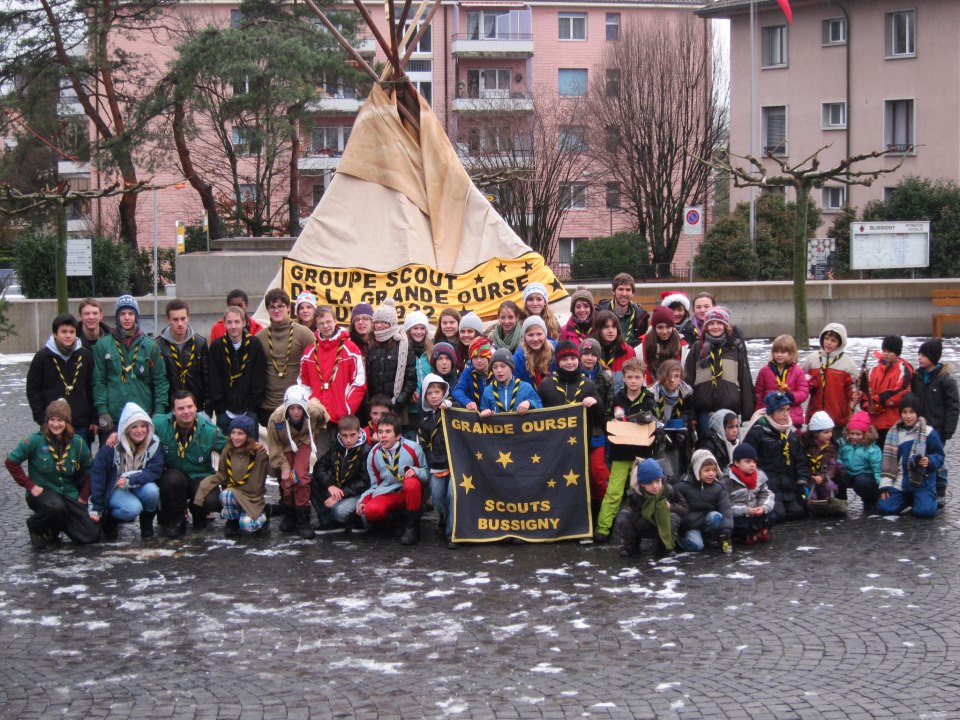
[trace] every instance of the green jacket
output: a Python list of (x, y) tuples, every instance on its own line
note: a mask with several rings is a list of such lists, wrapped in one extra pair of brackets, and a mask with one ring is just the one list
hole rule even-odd
[[(152, 339), (144, 335), (137, 337), (128, 351), (113, 334), (99, 338), (93, 349), (94, 370), (93, 377), (93, 399), (98, 415), (110, 414), (115, 424), (127, 402), (133, 402), (152, 415), (167, 411), (169, 394), (169, 384), (166, 373), (166, 366), (159, 347)], [(124, 378), (119, 349), (121, 348), (125, 362), (133, 365)]]
[(35, 484), (43, 488), (77, 500), (92, 466), (91, 454), (86, 444), (78, 435), (74, 435), (68, 448), (61, 470), (57, 468), (50, 443), (42, 432), (35, 432), (22, 440), (6, 458), (18, 465), (28, 461), (28, 478)]
[(212, 456), (222, 451), (226, 443), (226, 438), (213, 423), (198, 415), (196, 419), (196, 428), (193, 436), (185, 448), (182, 458), (178, 447), (175, 419), (171, 412), (153, 417), (155, 432), (163, 448), (166, 468), (179, 470), (192, 479), (202, 480), (213, 473)]

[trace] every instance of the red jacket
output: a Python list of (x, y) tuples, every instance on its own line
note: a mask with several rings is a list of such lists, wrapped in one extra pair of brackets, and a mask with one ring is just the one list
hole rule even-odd
[(826, 332), (833, 332), (841, 338), (841, 345), (830, 354), (826, 354), (822, 349), (806, 357), (800, 365), (809, 377), (809, 390), (810, 396), (805, 417), (808, 422), (816, 411), (826, 411), (837, 427), (844, 428), (850, 420), (854, 388), (854, 384), (859, 374), (859, 368), (854, 361), (846, 352), (847, 337), (845, 328), (841, 324), (831, 323), (826, 325), (821, 333), (821, 341)]
[(330, 414), (330, 423), (336, 423), (344, 416), (356, 413), (366, 393), (366, 379), (364, 362), (360, 351), (344, 329), (339, 328), (332, 338), (317, 340), (305, 350), (301, 363), (299, 383), (311, 387), (311, 397), (318, 399)]
[[(869, 377), (870, 398), (874, 404), (874, 412), (871, 416), (871, 424), (879, 430), (889, 429), (900, 420), (899, 404), (901, 399), (910, 390), (914, 372), (912, 366), (900, 357), (896, 362), (888, 367), (882, 361), (871, 370)], [(866, 398), (862, 398), (861, 405), (864, 410), (868, 410), (869, 405)]]

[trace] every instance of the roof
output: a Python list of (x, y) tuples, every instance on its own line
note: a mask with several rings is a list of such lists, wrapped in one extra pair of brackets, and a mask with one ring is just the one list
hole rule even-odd
[[(712, 16), (727, 17), (733, 14), (738, 14), (738, 11), (748, 9), (753, 0), (712, 0), (712, 2), (703, 2), (697, 3), (702, 6), (695, 13), (700, 16)], [(776, 0), (756, 0), (755, 3), (759, 9), (769, 5), (776, 5)]]

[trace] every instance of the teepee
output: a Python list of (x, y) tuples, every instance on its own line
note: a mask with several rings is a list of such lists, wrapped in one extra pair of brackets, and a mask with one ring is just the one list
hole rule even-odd
[(339, 320), (345, 321), (353, 304), (364, 301), (375, 305), (392, 296), (400, 314), (420, 309), (435, 319), (444, 307), (473, 308), (483, 319), (493, 319), (502, 300), (511, 299), (522, 306), (522, 289), (535, 281), (546, 286), (551, 304), (563, 300), (568, 294), (540, 255), (532, 251), (493, 208), (468, 175), (435, 114), (411, 84), (403, 68), (441, 3), (434, 2), (418, 33), (414, 33), (430, 2), (422, 0), (405, 35), (401, 36), (413, 0), (405, 0), (398, 20), (393, 0), (385, 0), (390, 37), (384, 38), (361, 0), (353, 0), (389, 61), (379, 77), (311, 0), (305, 0), (340, 43), (358, 66), (376, 81), (357, 118), (334, 176), (270, 287), (284, 287), (292, 297), (305, 290), (315, 293), (321, 302), (335, 306)]

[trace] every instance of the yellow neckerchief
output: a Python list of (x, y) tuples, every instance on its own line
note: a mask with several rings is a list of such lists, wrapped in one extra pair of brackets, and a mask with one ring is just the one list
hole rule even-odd
[[(472, 388), (473, 386), (472, 394), (474, 402), (479, 404), (482, 398), (483, 388), (481, 388), (478, 381), (479, 371), (475, 369), (472, 372)], [(492, 373), (488, 371), (486, 374), (486, 379), (488, 385), (491, 377), (492, 377)]]
[(810, 451), (807, 452), (807, 456), (811, 467), (811, 475), (819, 473), (824, 457), (825, 451), (829, 444), (819, 447), (820, 452), (816, 456), (812, 455)]
[(188, 375), (196, 356), (196, 344), (193, 338), (188, 341), (190, 345), (190, 353), (185, 365), (181, 363), (179, 348), (175, 343), (170, 343), (169, 347), (172, 360), (177, 369), (180, 385), (186, 385)]
[(252, 339), (248, 333), (242, 331), (240, 345), (237, 351), (237, 355), (240, 359), (240, 367), (238, 371), (234, 373), (234, 360), (231, 354), (232, 342), (227, 335), (223, 336), (223, 348), (228, 368), (228, 387), (232, 387), (236, 382), (244, 373), (247, 365), (249, 354), (249, 349)]
[(60, 453), (58, 453), (55, 446), (59, 443), (48, 437), (47, 438), (48, 448), (54, 461), (56, 470), (59, 474), (63, 475), (67, 474), (66, 461), (69, 455), (70, 448), (70, 444), (66, 444)]
[(824, 354), (821, 350), (819, 354), (820, 360), (820, 376), (819, 380), (822, 391), (825, 387), (826, 377), (826, 370), (828, 369), (841, 358), (844, 353), (841, 350), (836, 356), (824, 363)]
[(648, 393), (644, 386), (636, 399), (632, 400), (626, 395), (626, 390), (624, 390), (624, 397), (631, 403), (625, 410), (625, 414), (629, 416), (635, 413), (632, 412), (637, 407), (642, 405)]
[(294, 331), (294, 325), (291, 321), (287, 342), (287, 346), (285, 358), (283, 362), (282, 367), (277, 365), (276, 358), (274, 353), (272, 336), (273, 328), (272, 326), (268, 328), (268, 344), (270, 355), (270, 359), (277, 376), (281, 378), (285, 377), (289, 363), (290, 357), (292, 350)]
[(137, 361), (142, 343), (137, 343), (135, 352), (129, 364), (126, 363), (123, 351), (122, 346), (118, 339), (114, 335), (113, 339), (118, 354), (118, 358), (121, 366), (121, 375), (120, 379), (121, 383), (127, 383), (127, 374), (131, 372)]
[[(635, 319), (635, 307), (632, 301), (628, 303), (629, 313), (624, 316), (617, 316), (620, 321), (622, 333), (624, 337), (624, 342), (630, 344), (630, 339), (636, 339), (634, 323)], [(616, 304), (614, 301), (612, 308), (616, 308)], [(628, 330), (623, 330), (625, 326)], [(615, 309), (614, 314), (616, 315)]]
[(567, 404), (576, 404), (581, 398), (586, 379), (582, 372), (580, 374), (581, 379), (574, 392), (573, 399), (570, 398), (567, 393), (566, 386), (561, 384), (557, 372), (553, 372), (552, 377), (558, 390), (562, 393)]
[(398, 444), (397, 450), (393, 452), (392, 457), (388, 455), (387, 451), (381, 445), (379, 450), (380, 456), (385, 466), (396, 479), (400, 480), (399, 471), (399, 460), (402, 444)]
[(236, 486), (237, 487), (244, 485), (250, 477), (256, 461), (256, 454), (251, 455), (248, 465), (242, 479), (238, 480), (234, 480), (232, 465), (232, 452), (228, 452), (224, 454), (225, 472), (228, 488)]
[(786, 392), (790, 390), (786, 380), (787, 374), (791, 366), (790, 364), (786, 365), (785, 366), (782, 371), (778, 368), (775, 362), (771, 361), (768, 366), (772, 371), (775, 377), (777, 385), (777, 389), (781, 391)]
[(788, 440), (789, 436), (789, 432), (779, 432), (780, 439), (782, 444), (782, 450), (785, 460), (787, 466), (791, 466), (791, 460), (790, 445)]
[[(666, 410), (666, 398), (661, 389), (658, 400), (659, 410), (659, 418), (664, 421), (670, 419), (665, 416)], [(684, 399), (681, 390), (683, 388), (678, 388), (678, 394), (677, 401), (673, 406), (673, 410), (679, 418), (683, 405)]]
[(432, 449), (433, 443), (437, 435), (442, 424), (441, 420), (438, 418), (428, 439), (425, 433), (422, 425), (418, 430), (418, 436), (421, 446), (426, 449)]
[(79, 356), (72, 381), (68, 384), (65, 378), (57, 356), (53, 355), (52, 358), (55, 369), (64, 386), (64, 396), (69, 397), (78, 381), (83, 359), (82, 355)]
[(351, 475), (358, 459), (362, 453), (359, 449), (351, 455), (351, 451), (355, 448), (345, 448), (345, 453), (339, 460), (337, 467), (336, 483), (340, 487), (342, 487), (347, 478)]
[(319, 359), (319, 340), (315, 340), (315, 345), (314, 360), (318, 378), (323, 390), (328, 390), (330, 385), (334, 380), (337, 374), (339, 365), (341, 361), (341, 357), (345, 342), (345, 338), (342, 334), (336, 351), (334, 364), (329, 379), (324, 381)]
[(179, 427), (174, 426), (178, 457), (182, 459), (185, 458), (187, 449), (193, 441), (198, 425), (198, 424), (195, 420), (189, 435), (184, 443), (180, 442), (181, 433)]
[(719, 380), (722, 379), (722, 356), (724, 347), (722, 347), (717, 350), (712, 349), (710, 350), (711, 372), (711, 382), (713, 388), (717, 387)]
[(492, 384), (493, 388), (495, 400), (497, 407), (500, 412), (507, 412), (515, 410), (516, 394), (520, 385), (519, 378), (513, 377), (511, 385), (507, 388), (507, 393), (508, 401), (505, 406), (501, 399), (499, 390), (501, 386), (498, 380), (494, 379)]

